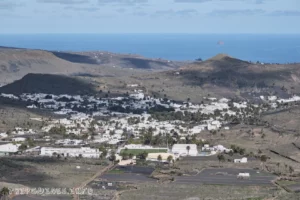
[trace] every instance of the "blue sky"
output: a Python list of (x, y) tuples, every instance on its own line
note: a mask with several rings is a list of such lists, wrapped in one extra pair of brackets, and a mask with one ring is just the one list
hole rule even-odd
[(0, 0), (0, 33), (112, 33), (223, 33), (274, 33), (278, 34), (285, 33), (300, 33), (300, 0)]

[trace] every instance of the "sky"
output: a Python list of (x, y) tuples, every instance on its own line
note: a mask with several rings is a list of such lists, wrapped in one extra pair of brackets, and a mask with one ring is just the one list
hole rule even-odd
[(205, 33), (229, 34), (250, 33), (275, 34), (300, 34), (300, 0), (0, 0), (0, 34), (48, 33)]

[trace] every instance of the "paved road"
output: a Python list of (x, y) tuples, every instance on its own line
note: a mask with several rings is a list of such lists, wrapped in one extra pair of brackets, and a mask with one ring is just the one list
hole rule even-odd
[[(195, 176), (184, 176), (176, 177), (174, 184), (214, 184), (235, 185), (272, 185), (272, 179), (273, 181), (276, 177), (273, 175), (265, 173), (258, 173), (254, 170), (248, 169), (205, 169), (199, 174)], [(237, 178), (238, 173), (250, 173), (250, 177), (248, 180), (244, 180), (238, 179)]]

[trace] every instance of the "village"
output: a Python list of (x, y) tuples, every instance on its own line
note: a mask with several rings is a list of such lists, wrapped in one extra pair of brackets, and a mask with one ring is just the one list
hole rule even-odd
[[(19, 127), (0, 134), (2, 140), (8, 139), (15, 144), (0, 145), (1, 152), (6, 153), (14, 153), (18, 152), (19, 147), (29, 139), (31, 135), (36, 136), (31, 140), (42, 141), (48, 141), (47, 147), (33, 147), (40, 150), (40, 155), (50, 155), (64, 151), (66, 155), (74, 156), (93, 157), (100, 157), (101, 152), (84, 147), (76, 150), (72, 149), (78, 146), (87, 146), (90, 144), (104, 144), (115, 145), (120, 153), (120, 148), (135, 149), (155, 149), (151, 146), (142, 146), (152, 144), (144, 137), (159, 137), (160, 142), (155, 144), (159, 148), (163, 147), (166, 153), (171, 153), (174, 158), (182, 156), (194, 156), (205, 155), (196, 149), (189, 151), (184, 147), (179, 151), (174, 148), (172, 149), (170, 145), (175, 144), (185, 144), (190, 147), (195, 145), (186, 143), (188, 139), (204, 130), (209, 130), (212, 134), (221, 129), (230, 130), (230, 122), (244, 120), (245, 123), (254, 123), (255, 116), (263, 112), (277, 107), (288, 102), (296, 102), (300, 100), (300, 97), (294, 96), (289, 99), (279, 99), (275, 96), (266, 97), (260, 96), (261, 100), (268, 99), (263, 104), (252, 104), (245, 102), (237, 102), (224, 98), (218, 100), (215, 98), (205, 98), (207, 103), (198, 104), (194, 104), (188, 101), (184, 102), (175, 102), (167, 99), (163, 99), (146, 96), (141, 90), (135, 90), (132, 94), (128, 94), (126, 97), (100, 98), (89, 96), (81, 96), (42, 94), (24, 94), (17, 96), (10, 94), (0, 94), (1, 97), (10, 99), (16, 101), (26, 102), (28, 109), (42, 109), (51, 111), (59, 117), (55, 119), (47, 118), (33, 118), (30, 120), (42, 121), (44, 125), (40, 130), (24, 129)], [(215, 147), (210, 147), (203, 141), (201, 141), (203, 145), (202, 150), (206, 152), (209, 151), (211, 155), (221, 152), (229, 152), (230, 150), (217, 143)], [(55, 148), (51, 149), (51, 144), (58, 146), (74, 147), (70, 149), (62, 147), (62, 150)], [(54, 140), (54, 135), (60, 135), (61, 139)]]
[[(273, 97), (260, 97), (261, 103), (256, 104), (245, 101), (226, 99), (227, 98), (218, 99), (206, 96), (201, 104), (195, 104), (189, 101), (183, 102), (177, 102), (164, 98), (158, 98), (147, 96), (141, 91), (134, 92), (121, 97), (111, 97), (101, 98), (92, 96), (40, 94), (24, 94), (17, 96), (10, 94), (1, 94), (0, 97), (21, 103), (29, 110), (40, 110), (52, 113), (51, 117), (35, 118), (29, 120), (41, 122), (42, 126), (38, 129), (17, 127), (13, 129), (0, 132), (1, 141), (0, 148), (0, 155), (5, 157), (9, 156), (18, 157), (26, 156), (37, 158), (48, 157), (62, 159), (89, 159), (98, 160), (105, 159), (113, 162), (116, 170), (124, 170), (128, 166), (136, 166), (137, 170), (141, 164), (153, 163), (157, 166), (165, 165), (170, 166), (176, 166), (176, 162), (187, 163), (200, 162), (205, 163), (226, 161), (231, 168), (222, 170), (226, 173), (233, 173), (236, 180), (250, 180), (242, 184), (270, 184), (275, 177), (267, 174), (262, 182), (256, 175), (261, 172), (254, 170), (245, 170), (243, 164), (249, 163), (249, 166), (259, 166), (258, 162), (264, 162), (268, 158), (264, 155), (255, 158), (242, 147), (214, 142), (208, 139), (199, 137), (199, 133), (206, 132), (213, 138), (219, 131), (230, 131), (235, 124), (245, 124), (259, 126), (267, 126), (266, 122), (260, 120), (259, 116), (264, 112), (284, 108), (287, 103), (295, 103), (299, 101), (300, 97), (294, 96), (289, 99), (281, 99)], [(101, 185), (102, 190), (110, 186), (115, 186), (112, 182), (124, 181), (119, 174), (112, 175), (102, 175), (96, 184), (104, 181), (106, 185)], [(199, 184), (212, 179), (200, 178), (201, 173), (198, 178), (189, 180), (177, 175), (176, 182), (191, 183), (199, 180)], [(217, 178), (216, 184), (227, 184), (227, 176), (225, 179)], [(161, 178), (161, 174), (152, 176)], [(237, 171), (231, 172), (235, 167)], [(80, 164), (76, 167), (80, 170)], [(260, 133), (262, 138), (264, 133)]]

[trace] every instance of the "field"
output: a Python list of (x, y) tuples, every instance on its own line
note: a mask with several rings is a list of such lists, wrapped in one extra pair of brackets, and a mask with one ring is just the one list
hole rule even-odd
[[(21, 184), (28, 187), (61, 187), (72, 188), (79, 185), (82, 182), (88, 179), (94, 175), (98, 171), (106, 167), (98, 160), (77, 160), (73, 159), (65, 160), (60, 160), (56, 158), (47, 158), (35, 157), (31, 158), (21, 157), (11, 157), (7, 158), (0, 158), (1, 165), (0, 172), (2, 175), (0, 181), (8, 183)], [(76, 166), (80, 166), (80, 169), (77, 169)]]
[(171, 185), (167, 184), (150, 184), (148, 183), (139, 185), (138, 189), (125, 192), (120, 195), (120, 200), (141, 200), (139, 199), (148, 200), (203, 200), (201, 199), (210, 200), (223, 200), (227, 199), (234, 200), (242, 200), (257, 199), (261, 200), (266, 199), (280, 195), (281, 191), (279, 191), (276, 187), (272, 186), (257, 187), (257, 186), (244, 186), (208, 185), (204, 185), (190, 184), (186, 185), (182, 184), (175, 184)]
[(125, 152), (128, 154), (132, 154), (135, 155), (135, 156), (144, 152), (151, 153), (167, 153), (167, 150), (165, 149), (125, 149), (121, 150), (120, 154), (121, 154)]

